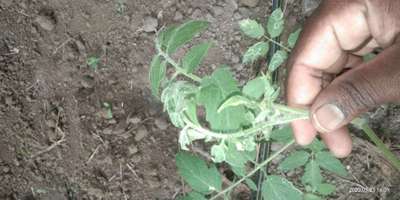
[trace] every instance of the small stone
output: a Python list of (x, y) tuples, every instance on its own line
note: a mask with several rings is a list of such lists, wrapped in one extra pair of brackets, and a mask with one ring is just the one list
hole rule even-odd
[(87, 191), (88, 195), (90, 196), (97, 197), (94, 199), (104, 199), (104, 195), (105, 196), (103, 192), (103, 190), (96, 188), (88, 188)]
[(174, 19), (176, 21), (181, 21), (183, 18), (183, 14), (181, 12), (177, 11), (175, 14)]
[(195, 9), (192, 14), (192, 18), (195, 19), (201, 18), (203, 16), (201, 10), (199, 9)]
[(129, 155), (132, 155), (137, 153), (138, 151), (138, 149), (136, 145), (132, 145), (128, 147), (128, 151)]
[(36, 16), (35, 22), (40, 25), (39, 26), (45, 30), (49, 31), (53, 30), (55, 26), (52, 20), (47, 17), (43, 16), (38, 16), (37, 18)]
[(163, 7), (163, 8), (167, 8), (173, 6), (176, 2), (176, 0), (161, 0), (160, 3)]
[(232, 58), (232, 62), (235, 63), (235, 64), (240, 62), (240, 60), (239, 56), (238, 56), (234, 54), (233, 53), (231, 60)]
[(241, 0), (239, 1), (240, 5), (243, 5), (249, 7), (253, 8), (251, 7), (256, 7), (258, 5), (259, 1), (260, 0)]
[(216, 6), (213, 8), (213, 12), (214, 16), (219, 16), (223, 14), (224, 14), (224, 8), (220, 6)]
[(128, 125), (129, 123), (133, 124), (137, 124), (141, 122), (143, 120), (141, 118), (134, 116), (136, 117), (128, 118), (127, 121)]
[(135, 135), (135, 139), (134, 137), (135, 141), (137, 141), (138, 142), (145, 138), (148, 134), (148, 132), (146, 128), (142, 127), (138, 129)]
[(156, 127), (161, 130), (165, 130), (167, 129), (169, 125), (167, 121), (161, 118), (156, 118), (154, 124), (155, 122)]
[(238, 5), (236, 1), (237, 0), (227, 0), (228, 7), (231, 7), (234, 11), (238, 9)]
[(3, 168), (3, 172), (6, 173), (10, 172), (10, 168), (6, 166), (4, 167)]
[(244, 7), (240, 7), (239, 9), (239, 13), (243, 16), (242, 17), (246, 18), (250, 16), (252, 13), (249, 9)]
[(236, 12), (235, 12), (233, 16), (235, 20), (239, 20), (243, 18), (242, 17), (240, 13)]
[(155, 18), (150, 16), (146, 16), (144, 19), (143, 26), (143, 30), (146, 32), (155, 32), (157, 29), (158, 24), (158, 20)]
[(112, 133), (112, 129), (111, 128), (107, 128), (103, 130), (103, 134), (106, 135), (110, 135)]

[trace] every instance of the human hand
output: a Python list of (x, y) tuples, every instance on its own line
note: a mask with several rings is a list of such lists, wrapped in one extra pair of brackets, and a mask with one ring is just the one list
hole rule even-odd
[[(288, 63), (290, 70), (287, 86), (287, 99), (289, 106), (301, 108), (310, 108), (311, 112), (310, 120), (299, 120), (292, 123), (295, 138), (298, 144), (305, 145), (310, 143), (319, 131), (321, 137), (334, 155), (338, 157), (345, 157), (350, 153), (352, 145), (348, 130), (345, 125), (358, 115), (380, 104), (400, 101), (400, 1), (394, 0), (327, 0), (322, 2), (320, 6), (307, 22)], [(363, 63), (361, 57), (377, 48), (384, 49), (379, 55), (369, 62)], [(350, 70), (343, 73), (346, 68)]]

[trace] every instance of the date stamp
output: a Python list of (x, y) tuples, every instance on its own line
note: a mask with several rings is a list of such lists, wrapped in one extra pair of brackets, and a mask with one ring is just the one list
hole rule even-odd
[(386, 193), (390, 191), (390, 188), (388, 187), (350, 187), (349, 189), (349, 193)]

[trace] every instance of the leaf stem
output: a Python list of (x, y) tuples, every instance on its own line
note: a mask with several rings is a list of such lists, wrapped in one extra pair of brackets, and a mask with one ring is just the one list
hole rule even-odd
[(396, 167), (397, 170), (400, 171), (400, 161), (390, 150), (375, 133), (369, 126), (367, 123), (365, 123), (361, 125), (361, 127), (362, 129), (369, 138), (370, 139), (371, 139), (382, 153), (387, 160), (391, 163), (392, 163), (394, 167)]
[(211, 131), (193, 123), (186, 117), (183, 118), (183, 119), (187, 125), (191, 128), (195, 129), (195, 130), (208, 136), (220, 139), (223, 139), (238, 138), (246, 136), (250, 136), (257, 133), (262, 130), (271, 126), (286, 124), (296, 120), (305, 119), (309, 119), (309, 115), (307, 111), (295, 109), (283, 105), (277, 104), (273, 104), (273, 107), (277, 109), (278, 110), (283, 111), (290, 115), (289, 116), (279, 120), (270, 121), (266, 121), (258, 124), (254, 126), (251, 128), (235, 132), (227, 133), (219, 133)]
[(208, 200), (213, 200), (231, 190), (242, 182), (246, 179), (252, 176), (259, 170), (262, 168), (272, 160), (287, 149), (292, 145), (294, 144), (294, 140), (292, 140), (289, 142), (283, 147), (272, 155), (267, 159), (254, 168), (253, 170), (236, 182), (223, 190)]
[(179, 67), (179, 64), (174, 61), (167, 53), (163, 52), (157, 40), (156, 41), (156, 48), (158, 52), (159, 55), (161, 56), (169, 63), (173, 66), (178, 74), (176, 75), (173, 76), (175, 76), (174, 78), (178, 75), (181, 74), (191, 79), (196, 82), (201, 82), (202, 79), (199, 77), (191, 73), (187, 73), (183, 68)]
[(291, 51), (291, 49), (274, 40), (269, 37), (265, 35), (263, 35), (264, 38), (273, 43), (279, 46), (286, 51), (290, 53)]

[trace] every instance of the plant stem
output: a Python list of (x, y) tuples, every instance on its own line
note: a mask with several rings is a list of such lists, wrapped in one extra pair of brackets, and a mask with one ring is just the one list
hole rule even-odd
[(398, 171), (400, 171), (400, 161), (390, 150), (382, 141), (382, 140), (378, 138), (374, 131), (371, 129), (367, 123), (365, 123), (360, 126), (365, 133), (375, 144), (382, 153), (387, 160), (395, 166)]
[(291, 49), (287, 47), (272, 39), (265, 35), (263, 37), (269, 41), (279, 46), (286, 51), (290, 53), (291, 51)]
[(296, 120), (305, 119), (309, 119), (309, 116), (308, 111), (296, 109), (291, 108), (283, 105), (277, 104), (273, 104), (273, 107), (280, 111), (286, 112), (290, 116), (288, 117), (274, 121), (266, 121), (256, 125), (251, 128), (235, 132), (227, 133), (219, 133), (211, 131), (193, 123), (186, 117), (182, 118), (188, 126), (193, 129), (208, 136), (210, 136), (214, 138), (223, 139), (238, 138), (246, 136), (250, 136), (254, 134), (256, 134), (260, 131), (271, 126), (286, 124)]
[(287, 149), (292, 145), (294, 144), (294, 140), (292, 140), (289, 142), (283, 147), (272, 155), (267, 159), (254, 168), (253, 170), (236, 182), (220, 192), (208, 200), (213, 200), (231, 190), (242, 182), (246, 179), (250, 177), (256, 173), (256, 172), (262, 168), (272, 160)]
[(162, 51), (160, 45), (159, 47), (158, 42), (156, 42), (156, 47), (159, 55), (161, 56), (169, 63), (173, 66), (178, 74), (176, 75), (175, 75), (174, 79), (177, 75), (181, 74), (191, 79), (196, 82), (201, 82), (202, 79), (199, 77), (191, 73), (187, 73), (183, 68), (179, 67), (179, 64), (174, 61), (168, 54)]

